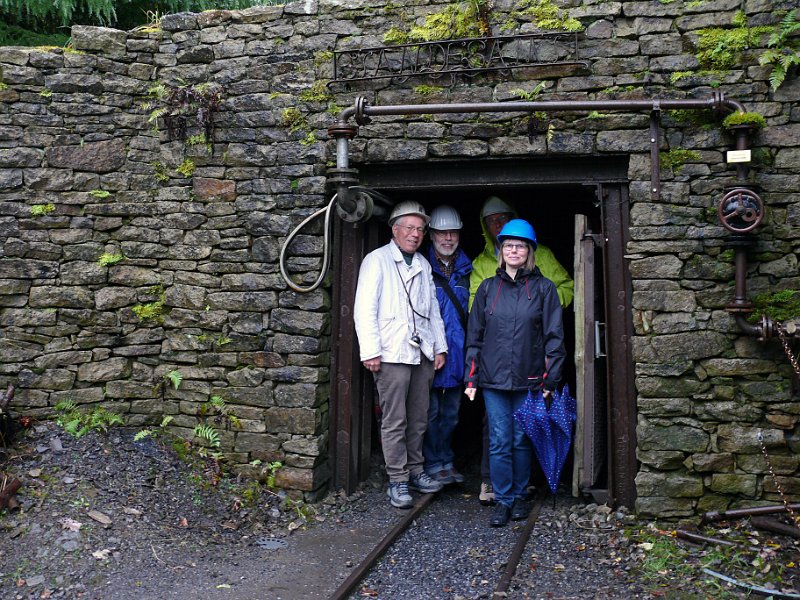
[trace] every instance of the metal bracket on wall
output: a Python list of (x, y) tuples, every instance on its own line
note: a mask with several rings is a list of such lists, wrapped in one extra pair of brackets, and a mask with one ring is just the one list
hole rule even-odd
[(650, 114), (650, 138), (651, 160), (651, 196), (653, 201), (660, 201), (661, 184), (660, 179), (660, 118), (661, 112), (659, 99), (654, 99), (651, 113)]

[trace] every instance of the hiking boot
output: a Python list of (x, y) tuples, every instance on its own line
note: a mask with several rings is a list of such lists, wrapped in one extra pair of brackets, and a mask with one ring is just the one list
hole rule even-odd
[(479, 498), (480, 503), (485, 506), (491, 505), (495, 503), (495, 497), (491, 483), (481, 483)]
[(457, 482), (453, 476), (451, 471), (447, 469), (444, 469), (431, 475), (430, 474), (431, 479), (444, 485), (448, 485)]
[(521, 498), (516, 498), (513, 503), (511, 510), (511, 519), (515, 521), (523, 520), (527, 518), (529, 513), (529, 508), (526, 502)]
[(498, 502), (495, 507), (490, 523), (490, 527), (502, 527), (507, 524), (511, 515), (511, 508)]
[(459, 472), (454, 468), (451, 468), (449, 471), (454, 483), (462, 483), (466, 480), (465, 479), (464, 475)]
[(408, 486), (412, 489), (424, 493), (434, 493), (439, 491), (443, 488), (443, 484), (434, 480), (423, 471), (415, 475), (411, 474)]
[(408, 484), (407, 482), (390, 482), (388, 486), (387, 492), (391, 505), (397, 508), (407, 509), (413, 507), (413, 499), (409, 493)]

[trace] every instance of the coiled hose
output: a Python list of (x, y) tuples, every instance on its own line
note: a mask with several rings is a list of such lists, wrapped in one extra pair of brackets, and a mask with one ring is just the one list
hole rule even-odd
[[(326, 276), (330, 259), (330, 231), (331, 215), (336, 202), (337, 196), (335, 193), (327, 206), (317, 211), (306, 218), (289, 234), (281, 249), (279, 260), (279, 265), (281, 274), (289, 287), (293, 290), (302, 293), (312, 292), (319, 287)], [(297, 284), (291, 280), (286, 269), (286, 253), (289, 246), (297, 234), (311, 221), (325, 213), (323, 241), (323, 261), (320, 274), (314, 283), (309, 286), (302, 286)]]

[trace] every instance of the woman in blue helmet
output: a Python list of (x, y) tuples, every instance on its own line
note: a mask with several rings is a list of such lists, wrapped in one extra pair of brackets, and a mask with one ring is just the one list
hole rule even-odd
[(565, 357), (562, 311), (555, 285), (542, 275), (535, 262), (536, 236), (531, 224), (521, 218), (508, 221), (497, 237), (500, 247), (496, 275), (483, 281), (477, 290), (468, 321), (465, 380), (467, 396), (473, 399), (478, 386), (483, 390), (488, 419), (490, 444), (489, 456), (491, 476), (496, 502), (490, 525), (497, 527), (506, 525), (509, 519), (521, 520), (527, 517), (528, 509), (524, 500), (531, 469), (531, 442), (512, 415), (524, 402), (529, 389), (542, 387), (546, 396), (552, 394), (560, 380)]

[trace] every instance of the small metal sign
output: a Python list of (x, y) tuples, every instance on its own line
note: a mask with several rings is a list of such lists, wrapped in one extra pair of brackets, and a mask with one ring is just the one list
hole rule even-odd
[(402, 82), (411, 77), (426, 76), (433, 79), (462, 76), (471, 77), (492, 72), (510, 73), (517, 69), (543, 69), (559, 66), (587, 67), (588, 63), (581, 58), (577, 32), (543, 32), (493, 37), (456, 39), (334, 51), (334, 76), (331, 83), (343, 83), (387, 79)]
[(751, 162), (751, 150), (743, 150), (727, 151), (727, 163), (747, 163)]

